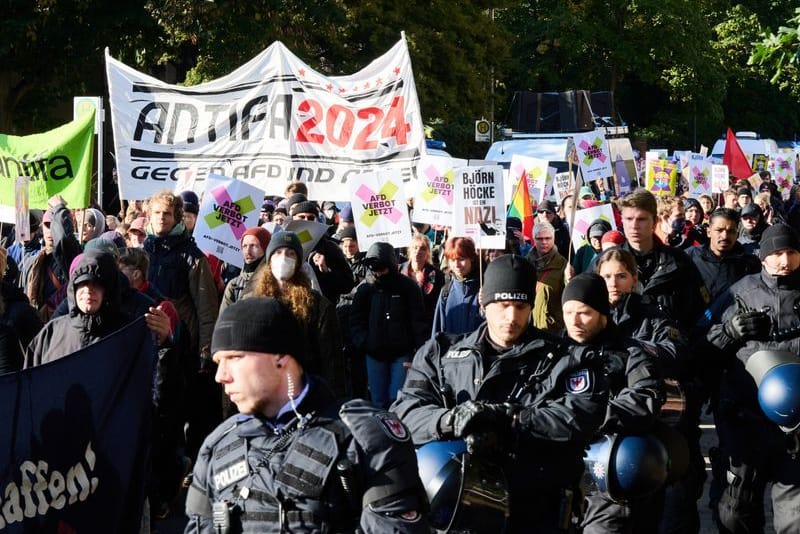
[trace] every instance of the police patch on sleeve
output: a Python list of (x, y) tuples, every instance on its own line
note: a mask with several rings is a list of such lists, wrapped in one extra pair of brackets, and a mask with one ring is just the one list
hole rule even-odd
[(586, 391), (591, 387), (589, 369), (583, 369), (569, 376), (566, 380), (566, 388), (569, 393), (582, 393)]
[(400, 442), (405, 442), (410, 439), (410, 435), (408, 431), (401, 421), (393, 414), (386, 412), (382, 412), (374, 415), (379, 420), (380, 426), (390, 439)]

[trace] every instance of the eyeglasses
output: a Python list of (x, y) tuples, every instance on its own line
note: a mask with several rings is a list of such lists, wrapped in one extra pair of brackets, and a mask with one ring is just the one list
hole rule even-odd
[(317, 221), (317, 216), (311, 213), (300, 213), (295, 215), (292, 217), (296, 220)]
[(555, 213), (551, 210), (537, 210), (537, 213), (540, 214), (553, 214)]

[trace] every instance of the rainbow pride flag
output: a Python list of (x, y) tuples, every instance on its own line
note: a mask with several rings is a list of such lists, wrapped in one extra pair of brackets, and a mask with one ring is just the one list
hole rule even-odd
[(509, 217), (516, 217), (522, 221), (524, 238), (528, 241), (532, 241), (532, 235), (534, 224), (534, 217), (531, 204), (528, 186), (527, 173), (523, 170), (510, 203), (507, 215)]

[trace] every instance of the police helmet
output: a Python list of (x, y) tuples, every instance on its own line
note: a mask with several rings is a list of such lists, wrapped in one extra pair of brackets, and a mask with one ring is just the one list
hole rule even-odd
[(746, 369), (753, 377), (758, 388), (758, 401), (763, 412), (768, 419), (782, 427), (786, 431), (793, 431), (800, 426), (800, 358), (795, 354), (785, 351), (764, 350), (753, 353), (746, 363)]
[(667, 479), (669, 459), (665, 447), (658, 439), (651, 435), (625, 436), (617, 434), (613, 435), (601, 435), (591, 443), (584, 459), (586, 470), (586, 481), (589, 487), (606, 494), (615, 501), (623, 501), (644, 496), (658, 490)]
[(429, 442), (416, 450), (420, 477), (430, 504), (429, 524), (439, 531), (459, 531), (463, 528), (480, 532), (503, 532), (509, 516), (509, 502), (507, 485), (502, 469), (495, 465), (470, 457), (464, 440)]

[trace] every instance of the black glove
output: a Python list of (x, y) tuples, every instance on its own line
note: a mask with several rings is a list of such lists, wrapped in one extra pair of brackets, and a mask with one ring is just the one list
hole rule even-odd
[(494, 404), (470, 400), (455, 407), (444, 416), (440, 425), (443, 431), (452, 427), (452, 436), (462, 438), (474, 432), (497, 430), (505, 431), (510, 429), (516, 409), (512, 404)]
[(762, 339), (767, 337), (769, 333), (771, 325), (770, 318), (765, 312), (757, 311), (750, 311), (734, 315), (724, 324), (723, 329), (726, 335), (735, 340)]
[(474, 455), (485, 456), (494, 458), (498, 454), (503, 452), (498, 434), (494, 432), (483, 432), (481, 433), (474, 433), (467, 436), (464, 439), (468, 451), (470, 455)]

